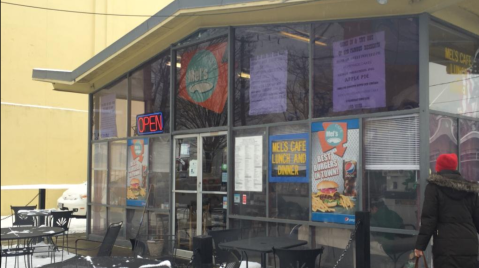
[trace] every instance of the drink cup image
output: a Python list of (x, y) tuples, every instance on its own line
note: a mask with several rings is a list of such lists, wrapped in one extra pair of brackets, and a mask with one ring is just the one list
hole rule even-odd
[(343, 171), (344, 189), (343, 194), (346, 196), (350, 196), (354, 197), (357, 195), (356, 190), (357, 166), (357, 161), (355, 160), (343, 160)]

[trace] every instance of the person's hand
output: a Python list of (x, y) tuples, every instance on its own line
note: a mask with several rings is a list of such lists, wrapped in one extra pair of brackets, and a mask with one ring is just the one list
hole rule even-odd
[(416, 257), (420, 257), (423, 256), (423, 251), (416, 249), (414, 251)]

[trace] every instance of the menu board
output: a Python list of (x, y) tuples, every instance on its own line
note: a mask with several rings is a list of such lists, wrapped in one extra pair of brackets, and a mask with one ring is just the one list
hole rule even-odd
[(249, 115), (257, 115), (275, 113), (281, 113), (286, 111), (286, 94), (288, 59), (288, 51), (275, 52), (256, 56), (250, 59), (250, 104)]
[(101, 138), (117, 137), (116, 114), (116, 94), (112, 93), (112, 94), (105, 95), (100, 97), (100, 134)]
[(128, 182), (127, 191), (127, 201), (126, 199), (127, 206), (144, 206), (146, 203), (146, 195), (148, 172), (148, 158), (149, 154), (148, 149), (148, 139), (135, 139), (133, 140), (128, 140), (128, 171), (127, 184)]
[(386, 107), (385, 78), (385, 42), (384, 31), (360, 36), (332, 43), (334, 56), (333, 63), (334, 74), (333, 77), (333, 110), (336, 112), (358, 109)]
[(359, 157), (360, 140), (359, 139), (359, 119), (346, 120), (327, 122), (312, 123), (312, 157), (311, 161), (312, 167), (312, 221), (339, 223), (346, 224), (355, 224), (355, 219), (354, 213), (357, 205), (356, 201), (358, 196), (356, 187), (357, 173), (357, 161)]
[(239, 137), (235, 138), (235, 191), (244, 191), (261, 192), (263, 188), (262, 182), (263, 160), (263, 136), (252, 136), (250, 137)]
[(309, 156), (309, 136), (306, 132), (299, 134), (277, 135), (269, 137), (269, 182), (290, 182), (309, 183), (309, 170), (308, 166)]

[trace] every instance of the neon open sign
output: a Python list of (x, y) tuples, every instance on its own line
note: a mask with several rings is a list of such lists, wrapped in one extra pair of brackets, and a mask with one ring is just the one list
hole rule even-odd
[(137, 118), (137, 134), (140, 135), (145, 135), (152, 134), (163, 133), (163, 116), (161, 112), (146, 114), (138, 115)]

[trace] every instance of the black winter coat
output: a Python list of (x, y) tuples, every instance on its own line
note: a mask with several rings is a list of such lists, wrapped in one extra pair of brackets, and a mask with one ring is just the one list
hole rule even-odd
[(463, 179), (459, 172), (455, 171), (442, 171), (437, 174), (432, 174), (428, 179), (429, 184), (426, 186), (425, 195), (421, 219), (421, 225), (416, 244), (416, 249), (425, 251), (431, 237), (433, 235), (433, 259), (435, 268), (477, 268), (479, 221), (479, 184), (467, 181)]

